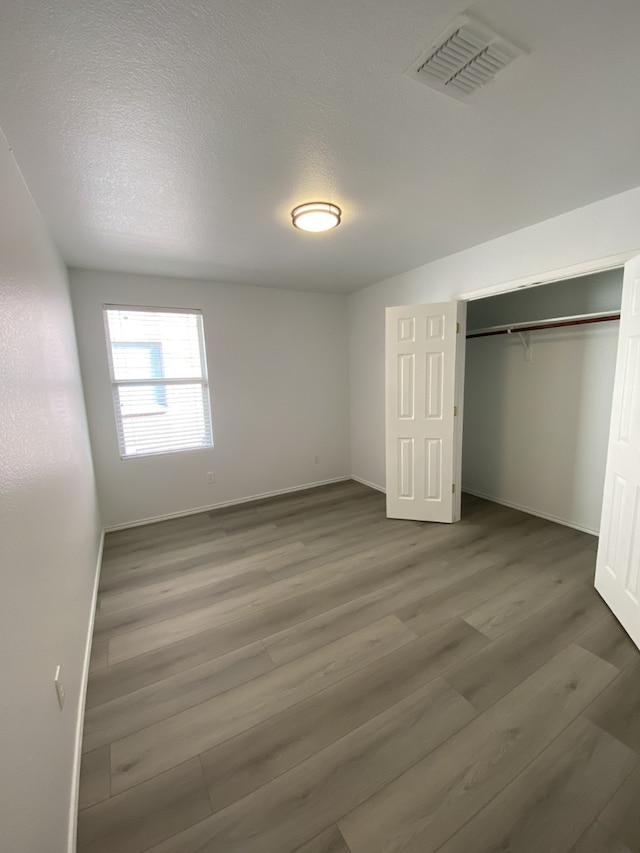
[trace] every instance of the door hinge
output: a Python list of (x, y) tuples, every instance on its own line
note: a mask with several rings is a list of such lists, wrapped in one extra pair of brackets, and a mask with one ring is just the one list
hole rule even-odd
[(457, 405), (455, 406), (454, 407), (454, 417), (458, 415), (457, 414), (458, 409)]
[(457, 334), (460, 333), (460, 324), (458, 321), (456, 324), (456, 332)]
[(456, 489), (455, 484), (452, 484), (452, 493), (455, 494)]

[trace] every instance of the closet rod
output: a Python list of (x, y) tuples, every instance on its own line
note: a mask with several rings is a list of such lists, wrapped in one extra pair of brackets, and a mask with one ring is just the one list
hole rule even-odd
[(549, 319), (550, 320), (530, 323), (518, 323), (509, 325), (490, 327), (469, 332), (466, 336), (468, 339), (482, 337), (522, 332), (541, 330), (582, 325), (619, 320), (621, 313), (602, 312), (596, 313)]

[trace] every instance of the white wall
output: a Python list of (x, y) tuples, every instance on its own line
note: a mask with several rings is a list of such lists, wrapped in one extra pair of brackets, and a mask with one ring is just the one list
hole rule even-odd
[(636, 188), (418, 268), (366, 288), (349, 297), (349, 329), (351, 408), (351, 449), (352, 471), (355, 476), (383, 488), (385, 481), (384, 410), (384, 310), (386, 306), (445, 300), (472, 290), (526, 278), (624, 252), (640, 251), (640, 188)]
[[(71, 289), (101, 510), (105, 526), (110, 527), (342, 477), (349, 475), (347, 324), (345, 296), (230, 285), (181, 279), (79, 270), (71, 270)], [(102, 312), (103, 303), (199, 308), (203, 311), (213, 418), (214, 448), (175, 454), (120, 460), (111, 397)], [(207, 484), (207, 471), (215, 471), (216, 483)], [(312, 462), (315, 454), (320, 456), (319, 465)]]
[(468, 302), (467, 331), (492, 326), (598, 312), (619, 312), (622, 294), (623, 270), (619, 268), (597, 273), (513, 291)]
[[(92, 607), (100, 531), (66, 274), (14, 162), (5, 138), (0, 135), (0, 385), (1, 389), (0, 424), (0, 570), (2, 581), (0, 601), (0, 768), (0, 849), (14, 853), (61, 853), (71, 848), (74, 814), (70, 808), (75, 792), (76, 748), (85, 654)], [(64, 709), (59, 711), (53, 682), (55, 667), (60, 663), (67, 695)]]
[[(530, 360), (526, 360), (523, 346), (517, 336), (497, 336), (468, 340), (464, 403), (463, 484), (464, 490), (595, 533), (599, 530), (619, 325), (618, 321), (596, 325), (530, 332)], [(619, 312), (623, 277), (621, 268), (588, 276), (520, 290), (470, 302), (468, 308), (468, 329), (473, 329), (599, 311)]]
[(467, 341), (463, 457), (463, 489), (482, 496), (598, 534), (601, 511), (619, 323), (611, 322), (599, 326), (531, 332), (531, 361), (525, 361), (523, 346), (514, 335), (474, 339)]

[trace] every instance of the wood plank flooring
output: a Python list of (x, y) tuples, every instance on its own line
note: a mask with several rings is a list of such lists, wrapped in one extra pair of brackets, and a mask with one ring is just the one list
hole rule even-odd
[(592, 587), (597, 542), (592, 536), (465, 495), (462, 522), (452, 526), (385, 519), (384, 496), (352, 481), (110, 534), (106, 538), (85, 714), (77, 853), (499, 853), (640, 853), (640, 655)]

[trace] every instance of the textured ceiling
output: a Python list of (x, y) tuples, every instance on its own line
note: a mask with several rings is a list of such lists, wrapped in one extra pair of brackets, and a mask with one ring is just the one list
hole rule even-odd
[[(0, 7), (0, 122), (29, 186), (67, 263), (73, 265), (306, 289), (349, 291), (453, 252), (640, 184), (640, 111), (638, 107), (640, 4), (637, 0), (491, 0), (468, 7), (453, 0), (13, 0), (2, 0)], [(463, 105), (402, 76), (417, 56), (465, 9), (528, 52)], [(288, 213), (295, 204), (320, 199), (341, 205), (344, 223), (334, 232), (315, 236), (293, 230)]]

